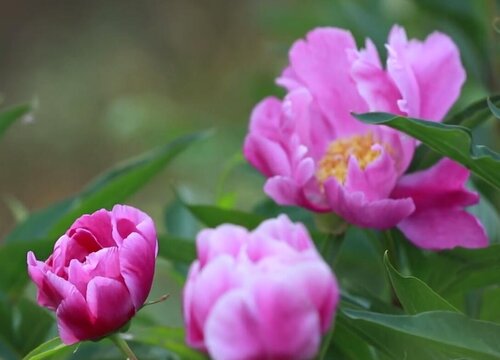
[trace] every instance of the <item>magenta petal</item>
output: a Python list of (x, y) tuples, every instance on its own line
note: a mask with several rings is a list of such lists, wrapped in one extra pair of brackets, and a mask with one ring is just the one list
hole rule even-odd
[(137, 233), (131, 233), (123, 242), (122, 246), (119, 249), (120, 267), (122, 276), (129, 291), (136, 311), (140, 309), (144, 303), (150, 291), (154, 274), (155, 266), (155, 252), (151, 248), (150, 243), (141, 235)]
[(488, 239), (485, 230), (477, 218), (463, 210), (459, 209), (445, 208), (434, 208), (418, 212), (403, 220), (398, 226), (408, 239), (418, 247), (431, 250), (438, 250), (451, 249), (455, 247), (474, 248), (480, 248), (488, 246)]
[(111, 220), (109, 212), (105, 209), (101, 209), (89, 215), (84, 215), (77, 219), (70, 228), (67, 233), (70, 237), (74, 234), (77, 229), (82, 229), (86, 230), (94, 236), (95, 241), (98, 241), (100, 247), (104, 247), (117, 246), (112, 236)]
[(394, 226), (414, 211), (415, 207), (411, 198), (397, 199), (384, 199), (372, 201), (368, 201), (362, 192), (348, 192), (334, 179), (329, 179), (324, 185), (326, 195), (333, 211), (351, 223), (362, 227), (366, 227), (378, 229), (386, 229)]
[(223, 296), (214, 307), (207, 321), (205, 329), (206, 346), (212, 358), (220, 360), (248, 360), (266, 358), (261, 356), (265, 353), (262, 348), (258, 325), (258, 312), (252, 300), (252, 295), (243, 289), (231, 291)]
[(444, 158), (430, 168), (406, 175), (399, 179), (393, 192), (391, 197), (396, 198), (404, 198), (411, 197), (419, 211), (425, 208), (440, 207), (444, 207), (467, 206), (476, 204), (479, 200), (478, 194), (468, 190), (465, 186), (470, 174), (469, 170), (448, 158)]
[(129, 319), (134, 315), (135, 309), (131, 301), (129, 292), (125, 285), (117, 280), (96, 276), (89, 282), (86, 297), (89, 310), (93, 317), (96, 319), (94, 325), (94, 333), (98, 336), (102, 336), (121, 327), (126, 324)]
[(95, 333), (92, 316), (88, 310), (87, 304), (83, 296), (76, 288), (72, 288), (61, 303), (56, 312), (59, 334), (62, 340), (67, 346), (83, 340), (92, 339)]
[(115, 205), (111, 211), (114, 228), (112, 233), (115, 238), (119, 238), (117, 242), (120, 243), (133, 232), (139, 232), (148, 242), (157, 255), (158, 246), (156, 230), (152, 219), (145, 213), (136, 208), (125, 205)]

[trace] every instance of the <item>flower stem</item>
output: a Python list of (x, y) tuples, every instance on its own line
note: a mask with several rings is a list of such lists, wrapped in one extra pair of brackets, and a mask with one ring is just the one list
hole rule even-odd
[(137, 356), (134, 353), (125, 340), (118, 334), (114, 334), (110, 336), (109, 337), (120, 350), (126, 357), (129, 360), (138, 360)]

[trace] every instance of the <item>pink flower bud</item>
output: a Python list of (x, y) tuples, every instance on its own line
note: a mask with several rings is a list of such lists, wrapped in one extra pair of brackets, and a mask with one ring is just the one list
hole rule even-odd
[(339, 292), (336, 280), (330, 269), (317, 252), (304, 226), (293, 223), (283, 214), (276, 219), (265, 221), (253, 233), (235, 225), (222, 225), (215, 229), (204, 230), (197, 235), (198, 260), (192, 264), (183, 295), (184, 315), (187, 331), (187, 341), (190, 346), (207, 352), (215, 359), (221, 360), (272, 359), (312, 359), (318, 350), (322, 335), (330, 328), (339, 299)]
[(66, 345), (89, 339), (97, 339), (117, 330), (126, 324), (143, 305), (151, 289), (158, 246), (154, 223), (148, 215), (133, 207), (122, 205), (115, 205), (111, 211), (102, 209), (90, 215), (82, 215), (55, 244), (53, 252), (45, 262), (38, 261), (32, 251), (28, 253), (27, 258), (29, 275), (38, 288), (37, 300), (40, 305), (48, 308), (56, 313), (60, 337)]

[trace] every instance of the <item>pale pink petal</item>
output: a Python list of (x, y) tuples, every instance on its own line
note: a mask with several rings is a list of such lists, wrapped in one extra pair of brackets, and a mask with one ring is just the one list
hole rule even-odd
[(418, 211), (426, 208), (435, 207), (453, 207), (458, 206), (462, 207), (476, 204), (479, 200), (478, 194), (470, 191), (465, 186), (470, 174), (469, 170), (448, 158), (444, 158), (430, 168), (407, 175), (400, 178), (391, 196), (394, 198), (404, 198), (411, 197)]
[(154, 274), (156, 256), (154, 251), (151, 247), (149, 242), (141, 235), (137, 233), (131, 233), (123, 242), (122, 246), (119, 249), (119, 260), (121, 273), (132, 298), (132, 302), (136, 310), (140, 309), (144, 303), (150, 291)]
[(274, 141), (279, 141), (280, 137), (279, 129), (280, 125), (280, 118), (282, 114), (282, 102), (278, 99), (274, 97), (267, 97), (256, 105), (253, 110), (250, 117), (250, 124), (249, 129), (251, 133), (255, 133)]
[(249, 234), (247, 230), (243, 227), (230, 224), (225, 224), (213, 229), (205, 229), (198, 233), (196, 240), (197, 252), (201, 267), (218, 256), (224, 254), (236, 257), (247, 238)]
[(362, 192), (348, 192), (334, 179), (329, 179), (324, 185), (326, 196), (333, 211), (352, 224), (364, 227), (379, 229), (386, 229), (394, 226), (414, 211), (415, 206), (411, 198), (397, 199), (384, 199), (372, 201), (368, 201)]
[[(254, 282), (253, 295), (258, 314), (259, 335), (269, 357), (293, 359), (312, 359), (317, 352), (321, 339), (321, 327), (319, 314), (310, 298), (303, 292), (297, 290), (297, 284), (291, 273), (282, 270), (279, 274), (265, 275)], [(231, 316), (230, 312), (219, 316), (214, 312), (214, 321), (223, 321), (224, 317)]]
[(244, 289), (230, 291), (221, 298), (214, 307), (206, 323), (205, 330), (206, 345), (212, 358), (220, 360), (243, 360), (262, 359), (269, 358), (265, 354), (258, 323), (260, 315), (253, 302), (252, 294)]
[(480, 248), (488, 246), (488, 239), (485, 230), (477, 218), (463, 210), (454, 208), (433, 208), (417, 212), (399, 223), (398, 227), (412, 243), (421, 248), (432, 250), (438, 250), (451, 249), (455, 247), (474, 248)]
[(205, 266), (202, 272), (197, 273), (195, 277), (191, 274), (191, 287), (188, 292), (184, 294), (184, 311), (190, 313), (190, 329), (187, 333), (187, 342), (192, 346), (199, 348), (203, 348), (203, 339), (199, 337), (204, 331), (207, 318), (215, 305), (223, 294), (237, 285), (239, 281), (236, 272), (236, 264), (235, 259), (227, 255), (221, 255), (213, 260)]
[(136, 311), (130, 297), (128, 290), (122, 282), (100, 276), (96, 276), (89, 282), (86, 297), (89, 311), (95, 319), (94, 327), (93, 331), (95, 336), (103, 336), (124, 326)]

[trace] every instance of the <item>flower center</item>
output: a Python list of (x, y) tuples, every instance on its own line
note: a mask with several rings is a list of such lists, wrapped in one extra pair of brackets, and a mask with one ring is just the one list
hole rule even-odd
[(324, 156), (319, 162), (318, 168), (316, 172), (316, 177), (321, 185), (330, 177), (335, 177), (343, 185), (347, 175), (348, 161), (350, 156), (355, 156), (360, 167), (363, 170), (371, 163), (378, 158), (380, 154), (380, 150), (371, 150), (375, 142), (371, 133), (363, 135), (357, 135), (347, 138), (336, 140), (330, 143)]

